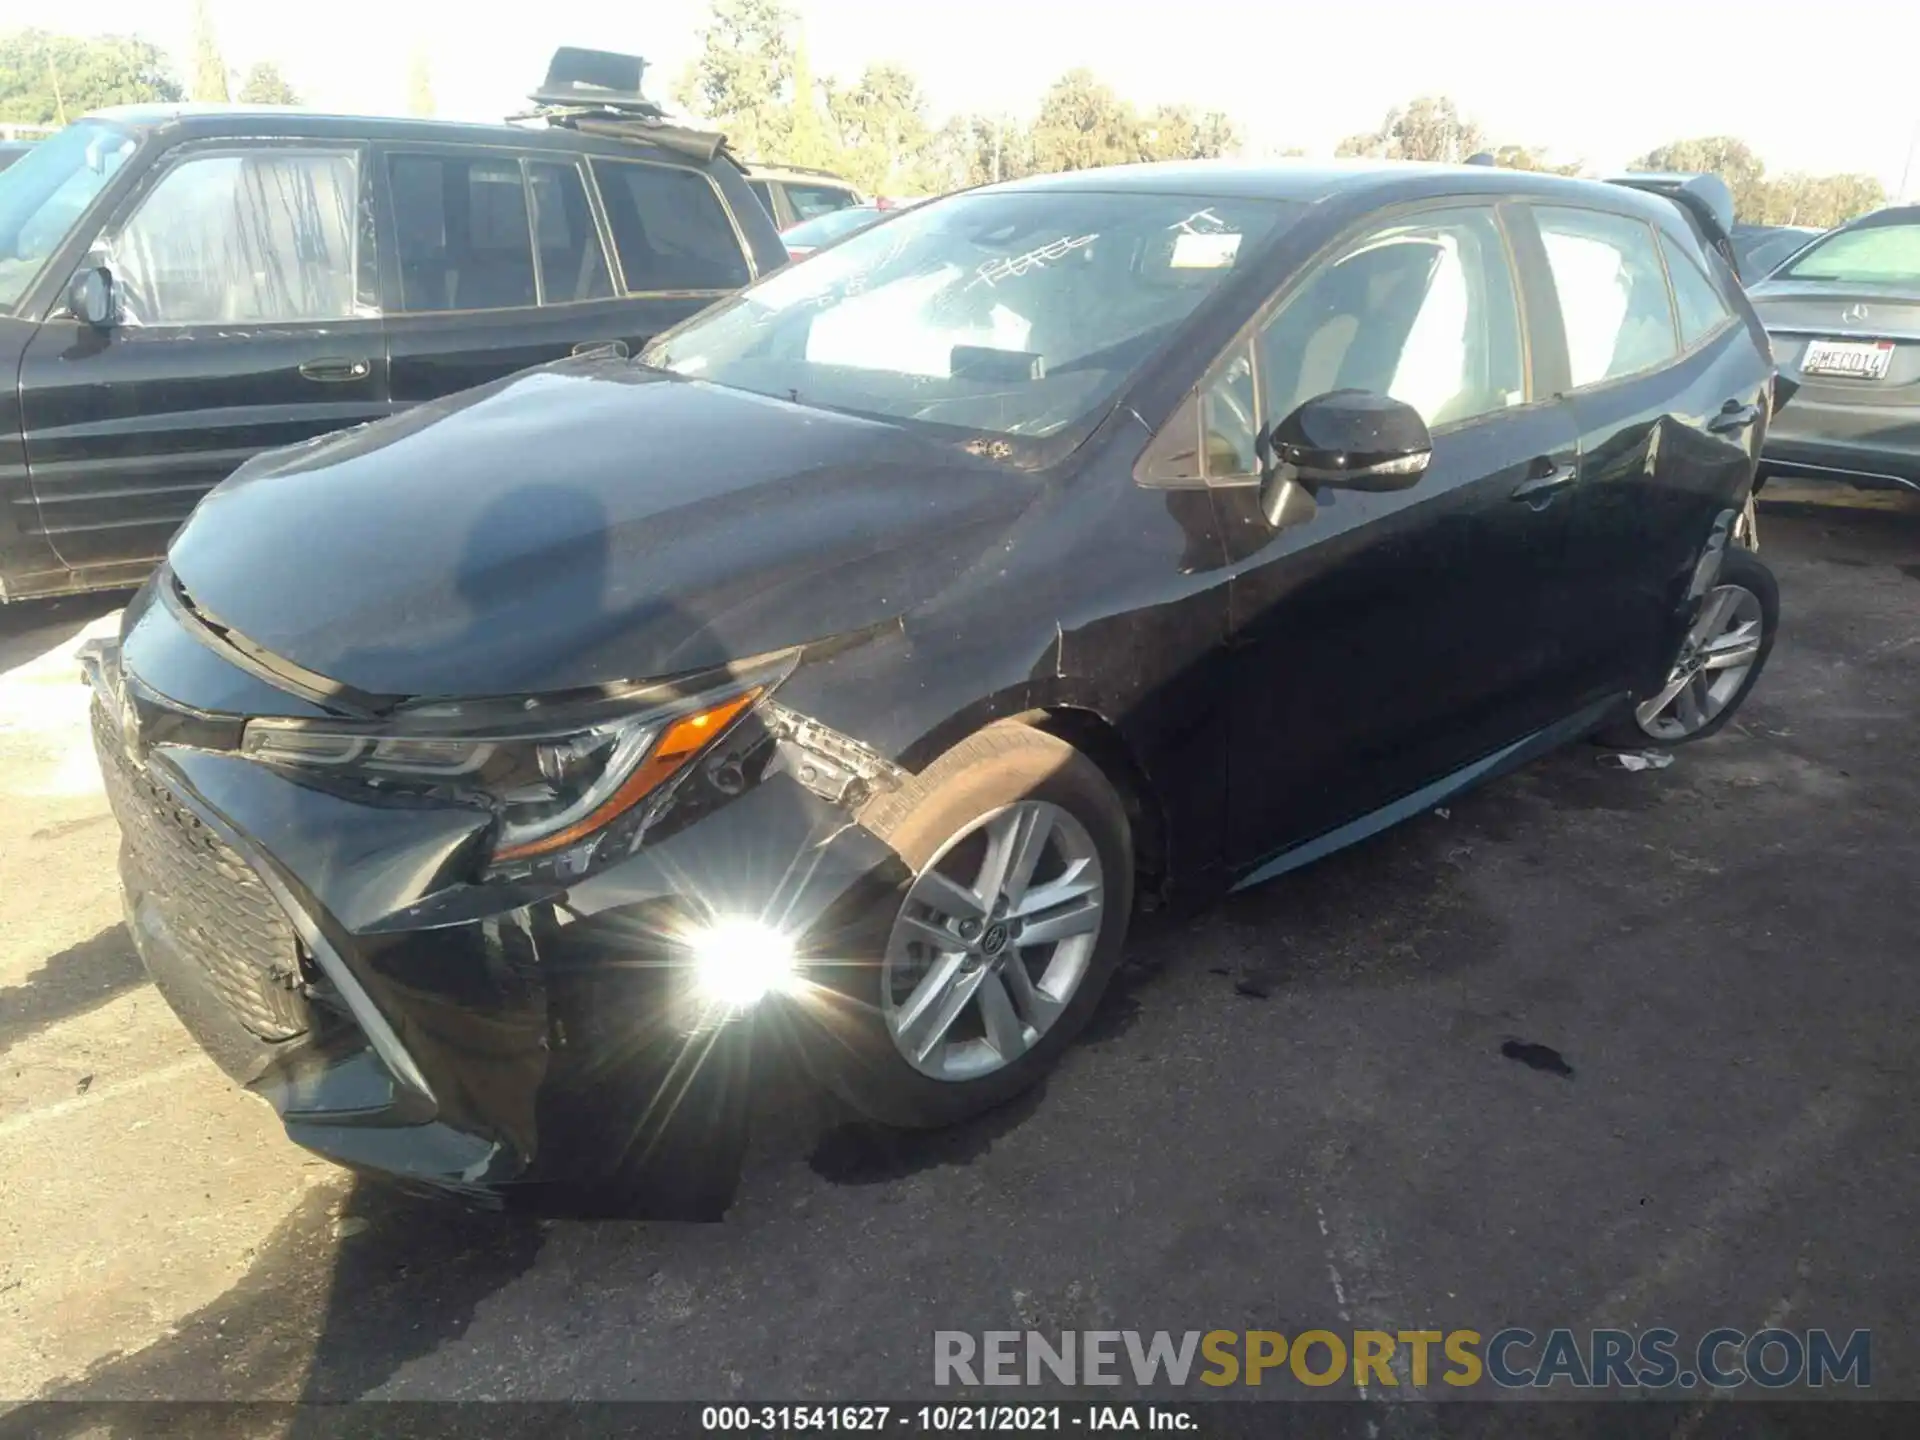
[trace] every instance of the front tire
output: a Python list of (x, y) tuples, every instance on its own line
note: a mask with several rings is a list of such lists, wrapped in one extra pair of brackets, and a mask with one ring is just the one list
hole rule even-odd
[(847, 1002), (821, 1047), (831, 1086), (867, 1118), (904, 1129), (949, 1126), (1006, 1102), (1043, 1078), (1091, 1017), (1121, 959), (1132, 906), (1134, 863), (1130, 828), (1122, 801), (1097, 765), (1063, 740), (1025, 725), (1003, 721), (964, 740), (907, 785), (875, 802), (861, 822), (893, 847), (910, 875), (870, 937), (869, 952), (843, 968), (836, 987)]
[(1660, 689), (1598, 735), (1600, 743), (1622, 749), (1676, 746), (1711, 737), (1730, 721), (1757, 682), (1770, 655), (1778, 625), (1779, 599), (1776, 577), (1752, 550), (1736, 544), (1727, 548), (1715, 586), (1706, 594)]

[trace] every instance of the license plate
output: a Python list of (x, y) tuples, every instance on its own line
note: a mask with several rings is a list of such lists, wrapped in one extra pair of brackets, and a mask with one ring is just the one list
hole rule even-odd
[(1887, 375), (1895, 346), (1892, 341), (1852, 342), (1817, 340), (1809, 343), (1800, 367), (1803, 373), (1839, 376), (1877, 381)]

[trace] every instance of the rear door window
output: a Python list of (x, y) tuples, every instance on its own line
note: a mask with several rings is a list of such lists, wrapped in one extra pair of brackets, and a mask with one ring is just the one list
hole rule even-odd
[(306, 151), (264, 147), (254, 151), (195, 155), (172, 166), (113, 239), (112, 258), (126, 323), (147, 325), (266, 324), (347, 319), (357, 313), (361, 237), (358, 154), (354, 152)]
[(724, 292), (744, 286), (750, 278), (747, 261), (731, 219), (712, 181), (701, 171), (665, 164), (595, 159), (591, 164), (607, 216), (628, 294), (669, 291)]
[(1534, 211), (1561, 307), (1573, 387), (1584, 387), (1652, 369), (1675, 358), (1679, 350), (1675, 317), (1653, 227), (1636, 218), (1600, 211), (1536, 205)]
[(402, 309), (411, 312), (491, 310), (534, 306), (537, 294), (529, 203), (519, 161), (514, 157), (450, 152), (393, 153), (388, 160)]
[(610, 298), (613, 293), (610, 271), (580, 171), (574, 163), (529, 162), (527, 172), (532, 197), (542, 302), (551, 305)]

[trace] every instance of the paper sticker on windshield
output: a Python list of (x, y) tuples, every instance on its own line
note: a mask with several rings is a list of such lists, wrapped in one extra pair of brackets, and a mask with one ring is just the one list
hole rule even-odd
[(1198, 233), (1189, 232), (1176, 235), (1170, 261), (1171, 268), (1223, 268), (1233, 265), (1242, 237), (1239, 233)]

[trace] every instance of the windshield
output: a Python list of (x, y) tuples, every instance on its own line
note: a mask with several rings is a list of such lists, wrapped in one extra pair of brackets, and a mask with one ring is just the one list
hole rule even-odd
[(49, 258), (135, 146), (134, 138), (119, 127), (96, 121), (80, 121), (36, 145), (0, 174), (0, 310), (13, 308)]
[(1046, 437), (1094, 414), (1236, 268), (1251, 263), (1270, 238), (1305, 210), (1299, 203), (1138, 193), (986, 192), (961, 195), (913, 209), (781, 271), (664, 337), (642, 357), (649, 364), (682, 375), (808, 404), (1009, 436)]
[(1775, 278), (1856, 283), (1920, 285), (1920, 223), (1878, 225), (1837, 233), (1811, 246)]

